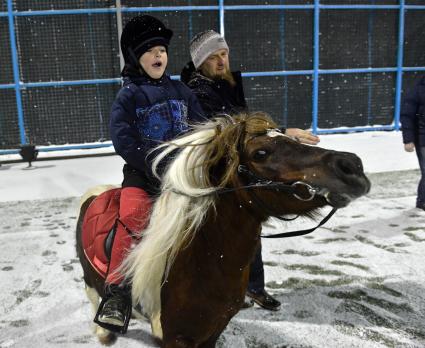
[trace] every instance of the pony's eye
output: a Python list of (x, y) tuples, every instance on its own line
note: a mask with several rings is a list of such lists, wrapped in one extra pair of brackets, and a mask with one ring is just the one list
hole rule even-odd
[(269, 153), (267, 150), (261, 149), (255, 152), (253, 156), (253, 160), (258, 161), (262, 161), (266, 159), (268, 157)]

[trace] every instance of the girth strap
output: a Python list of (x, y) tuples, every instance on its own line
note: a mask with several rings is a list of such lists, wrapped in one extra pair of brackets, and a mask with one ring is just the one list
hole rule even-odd
[(109, 261), (111, 258), (112, 249), (117, 227), (117, 224), (120, 223), (123, 227), (124, 229), (131, 237), (132, 238), (137, 241), (140, 240), (140, 237), (136, 236), (136, 234), (132, 231), (118, 218), (117, 218), (112, 228), (105, 239), (104, 244), (104, 251), (106, 256)]

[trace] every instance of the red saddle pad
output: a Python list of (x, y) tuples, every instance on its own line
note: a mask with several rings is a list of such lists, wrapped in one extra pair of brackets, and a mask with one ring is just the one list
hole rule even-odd
[(82, 229), (82, 245), (87, 258), (94, 268), (102, 277), (106, 278), (109, 263), (109, 259), (105, 254), (105, 250), (104, 246), (106, 237), (113, 227), (118, 216), (119, 212), (121, 188), (116, 188), (104, 192), (94, 199), (89, 206), (84, 217)]

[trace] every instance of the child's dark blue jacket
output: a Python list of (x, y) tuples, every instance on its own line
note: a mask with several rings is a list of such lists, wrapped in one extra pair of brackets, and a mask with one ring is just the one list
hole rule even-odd
[[(125, 77), (123, 86), (118, 93), (112, 107), (110, 122), (110, 131), (113, 144), (116, 151), (127, 163), (124, 169), (124, 181), (123, 186), (139, 186), (151, 194), (156, 193), (159, 187), (159, 181), (153, 176), (151, 166), (152, 156), (147, 157), (149, 151), (162, 142), (170, 140), (188, 129), (188, 124), (204, 121), (202, 109), (195, 96), (188, 87), (181, 82), (172, 80), (165, 74), (160, 80), (152, 80), (145, 76)], [(136, 183), (124, 184), (128, 173), (135, 173), (137, 177)]]

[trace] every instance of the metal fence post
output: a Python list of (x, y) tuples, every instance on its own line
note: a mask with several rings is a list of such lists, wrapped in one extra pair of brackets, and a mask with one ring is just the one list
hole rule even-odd
[(319, 6), (320, 4), (320, 0), (315, 0), (314, 3), (314, 44), (313, 42), (314, 47), (313, 70), (313, 78), (312, 113), (312, 132), (317, 135), (318, 125), (318, 108), (319, 86), (319, 63), (320, 55), (319, 57), (320, 45), (320, 40), (319, 36), (320, 28), (320, 24), (319, 20), (320, 16), (320, 10)]
[(224, 17), (224, 0), (220, 0), (218, 1), (219, 9), (219, 19), (220, 33), (224, 38), (225, 34)]
[(116, 17), (117, 25), (118, 45), (118, 49), (120, 61), (120, 71), (122, 71), (124, 67), (124, 60), (123, 56), (121, 52), (120, 43), (120, 39), (123, 29), (121, 1), (122, 0), (116, 0)]
[(20, 78), (20, 74), (19, 70), (17, 49), (16, 42), (14, 23), (13, 7), (12, 0), (7, 0), (8, 18), (9, 30), (9, 34), (11, 49), (12, 63), (13, 67), (14, 85), (18, 117), (18, 121), (20, 136), (20, 140), (21, 144), (26, 144), (27, 142), (26, 134), (25, 130), (23, 112), (21, 93)]
[[(368, 15), (368, 68), (372, 68), (373, 64), (372, 48), (373, 41), (373, 37), (374, 31), (373, 33), (374, 17), (374, 9), (370, 9)], [(371, 125), (373, 118), (371, 112), (372, 106), (371, 108), (373, 90), (372, 86), (373, 78), (373, 73), (367, 73), (368, 81), (368, 93), (367, 116), (367, 125)], [(372, 5), (374, 5), (376, 1), (372, 0)]]
[(401, 94), (403, 74), (403, 62), (404, 40), (404, 28), (405, 6), (405, 0), (400, 0), (399, 19), (398, 45), (397, 60), (397, 67), (396, 90), (395, 102), (394, 119), (394, 128), (396, 131), (400, 130), (399, 122), (400, 118)]
[[(280, 12), (279, 21), (280, 41), (281, 51), (280, 49), (281, 59), (280, 57), (281, 65), (281, 70), (284, 71), (286, 70), (286, 64), (285, 45), (286, 47), (285, 38), (285, 11), (283, 8)], [(283, 75), (283, 106), (282, 110), (283, 114), (282, 116), (283, 122), (283, 126), (287, 128), (288, 122), (288, 77)], [(284, 0), (281, 0), (280, 3), (282, 5), (284, 4)]]

